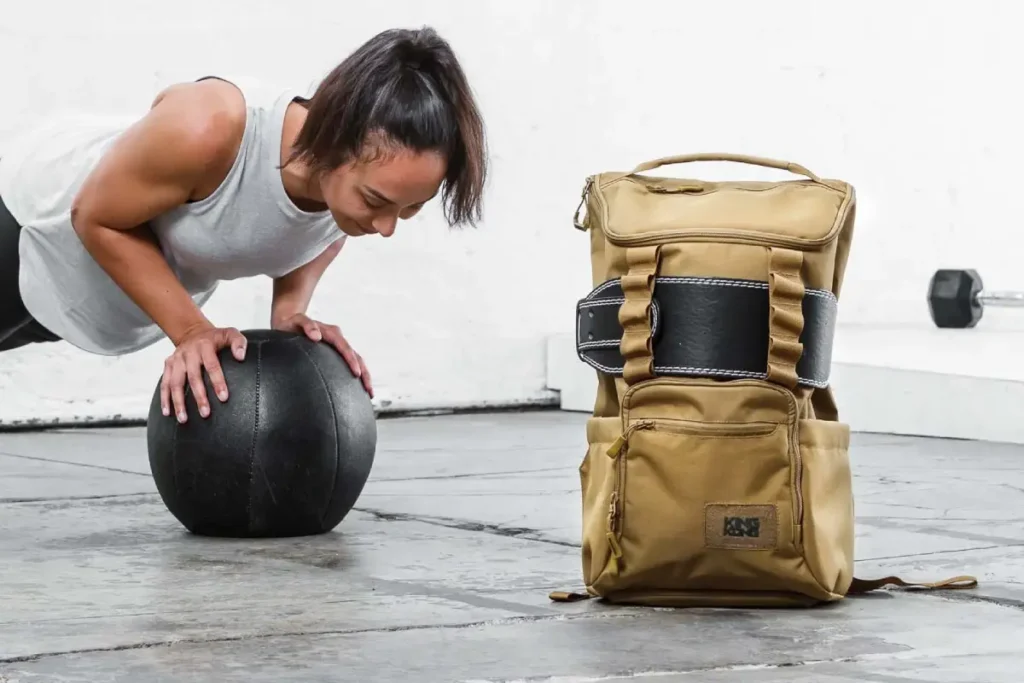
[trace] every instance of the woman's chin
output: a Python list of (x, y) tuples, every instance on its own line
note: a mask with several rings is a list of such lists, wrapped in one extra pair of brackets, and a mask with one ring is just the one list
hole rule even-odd
[(373, 231), (363, 229), (359, 224), (353, 221), (338, 222), (339, 228), (346, 236), (357, 237), (373, 234)]

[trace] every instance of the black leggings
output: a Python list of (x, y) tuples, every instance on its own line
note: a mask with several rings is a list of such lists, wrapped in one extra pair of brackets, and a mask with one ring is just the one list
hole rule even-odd
[(10, 213), (0, 197), (0, 352), (39, 342), (59, 341), (59, 337), (53, 334), (34, 319), (26, 309), (20, 295), (19, 280), (20, 263), (18, 246), (21, 227)]

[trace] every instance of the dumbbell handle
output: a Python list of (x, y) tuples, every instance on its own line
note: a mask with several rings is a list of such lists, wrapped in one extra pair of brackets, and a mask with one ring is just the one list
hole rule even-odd
[(984, 306), (1005, 307), (1024, 307), (1024, 292), (1002, 291), (989, 291), (983, 290), (975, 296), (975, 300)]

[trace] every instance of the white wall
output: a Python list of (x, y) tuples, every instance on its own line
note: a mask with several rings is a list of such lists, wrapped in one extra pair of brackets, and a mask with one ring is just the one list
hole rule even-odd
[[(321, 0), (270, 0), (102, 0), (36, 0), (0, 15), (0, 150), (18, 124), (45, 110), (68, 106), (141, 111), (161, 85), (207, 73), (240, 72), (270, 81), (309, 84), (375, 31), (394, 26), (433, 25), (454, 44), (479, 95), (489, 127), (494, 162), (485, 222), (476, 232), (448, 233), (435, 205), (389, 240), (352, 240), (316, 295), (312, 313), (342, 326), (372, 369), (381, 407), (426, 407), (531, 401), (551, 396), (545, 385), (545, 339), (571, 329), (574, 303), (589, 287), (588, 240), (570, 224), (587, 173), (627, 168), (649, 158), (689, 151), (734, 151), (785, 158), (857, 185), (860, 207), (854, 250), (841, 308), (843, 324), (928, 326), (924, 292), (931, 270), (946, 265), (978, 267), (992, 286), (1011, 287), (1024, 280), (1016, 270), (1021, 230), (1017, 207), (1024, 101), (1017, 86), (1024, 50), (1017, 42), (1021, 10), (1012, 1), (930, 2), (787, 0), (718, 3), (667, 0), (628, 4), (611, 0), (450, 0), (344, 3)], [(0, 423), (29, 419), (71, 419), (144, 416), (167, 345), (117, 360), (96, 358), (60, 345), (0, 354)], [(249, 281), (226, 285), (208, 308), (215, 321), (242, 327), (267, 325), (269, 282)], [(702, 165), (685, 171), (716, 176), (786, 177), (732, 166)], [(990, 316), (985, 325), (1024, 328), (1019, 316)]]

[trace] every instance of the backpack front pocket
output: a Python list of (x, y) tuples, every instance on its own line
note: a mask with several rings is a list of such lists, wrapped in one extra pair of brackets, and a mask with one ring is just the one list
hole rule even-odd
[(633, 386), (624, 397), (623, 433), (607, 453), (612, 462), (608, 522), (613, 555), (601, 580), (608, 592), (627, 594), (639, 588), (650, 594), (734, 592), (791, 593), (795, 585), (817, 586), (808, 572), (801, 551), (800, 526), (803, 510), (801, 454), (795, 443), (796, 407), (791, 392), (758, 380), (719, 381), (660, 378)]

